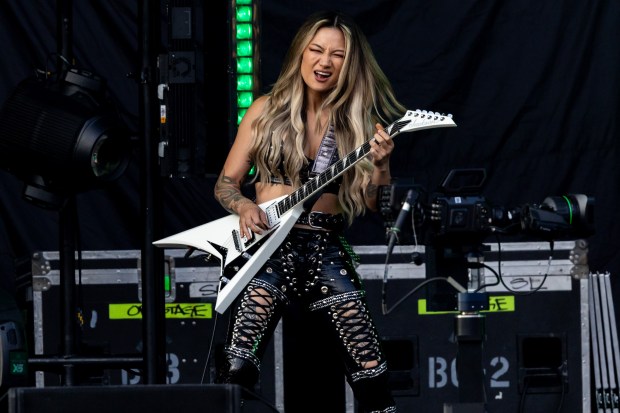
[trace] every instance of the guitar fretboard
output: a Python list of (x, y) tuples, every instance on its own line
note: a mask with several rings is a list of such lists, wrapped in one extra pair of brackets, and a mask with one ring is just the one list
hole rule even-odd
[(278, 212), (278, 215), (281, 216), (289, 210), (312, 195), (344, 172), (366, 156), (370, 151), (371, 146), (368, 141), (343, 158), (337, 161), (324, 171), (306, 183), (281, 201), (274, 205)]
[[(307, 182), (288, 196), (280, 201), (268, 207), (267, 210), (268, 215), (273, 215), (279, 217), (314, 194), (319, 190), (353, 166), (370, 152), (371, 146), (370, 141), (368, 141), (344, 157), (336, 162), (318, 175)], [(408, 112), (408, 116), (398, 120), (387, 126), (385, 129), (392, 138), (400, 133), (403, 128), (406, 130), (419, 129), (423, 129), (436, 126), (442, 123), (445, 118), (431, 112), (421, 111)]]

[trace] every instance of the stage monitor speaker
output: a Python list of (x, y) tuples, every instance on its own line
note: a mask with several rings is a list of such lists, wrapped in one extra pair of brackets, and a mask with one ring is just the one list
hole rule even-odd
[(45, 387), (18, 387), (9, 389), (9, 413), (132, 413), (140, 412), (159, 413), (177, 412), (190, 413), (273, 413), (277, 410), (254, 396), (238, 385), (219, 384), (199, 385), (125, 385), (103, 386)]

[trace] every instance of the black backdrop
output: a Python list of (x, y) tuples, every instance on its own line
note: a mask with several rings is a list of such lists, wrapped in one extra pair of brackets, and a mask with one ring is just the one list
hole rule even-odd
[[(268, 88), (277, 75), (282, 57), (296, 27), (310, 11), (336, 6), (356, 17), (368, 36), (380, 62), (394, 84), (398, 97), (409, 107), (452, 113), (458, 128), (423, 131), (396, 137), (398, 148), (393, 157), (393, 175), (403, 182), (415, 182), (433, 191), (443, 176), (453, 168), (487, 168), (488, 178), (482, 195), (497, 204), (509, 206), (540, 202), (547, 196), (579, 192), (595, 197), (596, 235), (590, 239), (590, 269), (615, 273), (620, 263), (615, 215), (619, 184), (617, 129), (620, 53), (617, 45), (619, 5), (612, 1), (576, 1), (554, 2), (437, 1), (295, 2), (264, 0), (261, 7), (261, 72), (263, 89)], [(129, 75), (139, 70), (137, 51), (137, 2), (119, 1), (74, 2), (74, 53), (77, 65), (95, 70), (108, 80), (109, 90), (131, 126), (138, 124), (138, 83)], [(56, 46), (55, 1), (9, 1), (0, 3), (0, 40), (4, 48), (0, 76), (0, 99), (3, 103), (17, 83), (38, 69), (52, 68)], [(124, 176), (108, 188), (77, 195), (81, 249), (139, 248), (142, 240), (139, 176), (139, 153)], [(2, 216), (0, 231), (0, 253), (3, 285), (11, 289), (13, 260), (27, 256), (33, 251), (58, 249), (58, 214), (30, 205), (21, 199), (22, 183), (7, 173), (0, 170), (0, 209)], [(225, 214), (212, 198), (213, 176), (164, 180), (164, 236), (208, 221)], [(353, 244), (376, 244), (384, 241), (381, 219), (369, 213), (349, 231)], [(231, 128), (226, 117), (213, 118), (211, 110), (205, 110), (205, 122), (210, 125), (207, 139), (226, 140)], [(225, 31), (205, 38), (205, 54), (226, 53)], [(206, 20), (224, 21), (227, 17), (220, 11), (205, 5)], [(218, 105), (229, 97), (210, 94), (207, 80), (205, 105)], [(226, 154), (211, 154), (216, 164)]]
[[(618, 184), (616, 121), (618, 110), (618, 71), (620, 50), (617, 46), (619, 7), (614, 1), (539, 2), (522, 0), (513, 2), (474, 1), (454, 2), (432, 1), (298, 2), (266, 0), (261, 3), (261, 70), (263, 90), (268, 88), (277, 75), (282, 57), (296, 27), (310, 11), (335, 6), (355, 16), (367, 34), (381, 64), (393, 82), (398, 96), (410, 109), (426, 109), (453, 114), (458, 127), (398, 136), (392, 174), (403, 182), (414, 182), (433, 190), (448, 171), (454, 168), (487, 168), (488, 178), (483, 194), (494, 203), (508, 206), (539, 202), (547, 196), (581, 192), (596, 198), (596, 235), (591, 238), (590, 261), (593, 271), (614, 270), (619, 264), (617, 242), (612, 235), (619, 232), (614, 216)], [(94, 69), (108, 80), (109, 90), (130, 125), (138, 125), (138, 84), (132, 76), (140, 69), (137, 54), (137, 2), (93, 1), (74, 3), (74, 53), (77, 66)], [(55, 1), (10, 1), (0, 4), (0, 39), (4, 47), (0, 76), (0, 99), (3, 103), (17, 83), (38, 69), (53, 68), (56, 45)], [(108, 188), (77, 195), (82, 249), (138, 248), (141, 241), (138, 171), (140, 159), (137, 155), (124, 176)], [(35, 250), (57, 248), (57, 213), (36, 208), (21, 199), (22, 184), (6, 172), (0, 172), (2, 225), (0, 233), (0, 252), (4, 265)], [(165, 180), (164, 235), (220, 217), (224, 212), (212, 200), (213, 176)], [(355, 244), (371, 244), (383, 241), (381, 222), (372, 214), (359, 220), (364, 224), (370, 222), (377, 231), (350, 231)], [(205, 122), (211, 125), (207, 139), (225, 140), (231, 126), (226, 118), (213, 119), (212, 109), (205, 111)], [(205, 39), (205, 54), (226, 53), (225, 31)], [(226, 20), (221, 10), (205, 5), (207, 20)], [(205, 105), (222, 103), (229, 97), (209, 94), (208, 79)], [(217, 164), (225, 154), (215, 153), (212, 158)]]
[[(590, 240), (590, 269), (615, 274), (620, 270), (616, 205), (620, 204), (618, 153), (618, 128), (620, 61), (620, 4), (611, 0), (539, 1), (535, 0), (501, 1), (390, 0), (293, 2), (278, 0), (261, 1), (261, 77), (264, 90), (275, 80), (281, 61), (295, 29), (310, 11), (336, 7), (353, 15), (366, 32), (379, 61), (393, 82), (398, 97), (411, 109), (425, 109), (453, 114), (458, 128), (416, 132), (398, 136), (392, 163), (393, 175), (403, 182), (414, 182), (433, 190), (451, 168), (486, 168), (489, 175), (482, 194), (495, 203), (508, 206), (539, 202), (551, 195), (582, 193), (595, 197), (596, 233)], [(108, 80), (109, 89), (130, 125), (138, 125), (138, 84), (130, 75), (139, 69), (137, 1), (91, 1), (74, 3), (74, 53), (78, 66), (94, 69)], [(0, 69), (0, 103), (4, 101), (17, 83), (38, 68), (53, 67), (56, 44), (54, 0), (11, 0), (0, 2), (0, 43), (3, 47)], [(107, 188), (77, 195), (80, 247), (85, 250), (139, 249), (142, 242), (139, 152), (123, 177)], [(26, 258), (35, 250), (58, 250), (58, 213), (41, 209), (21, 199), (22, 184), (10, 174), (0, 171), (0, 277), (4, 288), (12, 290), (15, 276), (14, 260)], [(225, 213), (212, 199), (214, 175), (181, 179), (164, 179), (164, 236), (221, 217)], [(360, 219), (349, 232), (353, 244), (363, 245), (384, 243), (381, 217), (371, 214)], [(225, 116), (216, 118), (206, 109), (205, 122), (211, 126), (207, 139), (227, 139), (230, 126)], [(226, 32), (205, 38), (206, 62), (210, 54), (226, 53)], [(227, 101), (228, 97), (211, 94), (207, 76), (205, 106)], [(211, 14), (209, 2), (204, 3), (207, 17), (221, 22), (228, 18), (219, 10)], [(224, 154), (211, 154), (217, 163)]]

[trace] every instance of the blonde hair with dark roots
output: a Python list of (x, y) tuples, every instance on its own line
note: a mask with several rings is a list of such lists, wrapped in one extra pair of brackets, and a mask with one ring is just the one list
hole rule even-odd
[[(268, 94), (263, 110), (252, 126), (253, 144), (250, 153), (250, 158), (257, 168), (257, 175), (261, 182), (267, 183), (270, 175), (274, 175), (282, 179), (278, 165), (283, 161), (285, 175), (291, 178), (296, 189), (301, 185), (299, 172), (306, 161), (303, 150), (304, 132), (304, 96), (305, 88), (300, 69), (303, 52), (319, 29), (329, 27), (341, 29), (345, 39), (345, 57), (337, 86), (326, 96), (321, 109), (331, 107), (329, 123), (334, 125), (339, 156), (344, 156), (373, 137), (377, 120), (386, 126), (390, 119), (404, 115), (405, 109), (396, 99), (392, 86), (377, 62), (365, 36), (357, 25), (347, 17), (336, 13), (318, 13), (309, 17), (296, 34), (287, 53), (279, 77)], [(343, 181), (338, 196), (344, 212), (350, 224), (355, 217), (365, 213), (364, 191), (371, 178), (374, 165), (365, 158), (343, 174)], [(293, 144), (283, 145), (286, 140)]]

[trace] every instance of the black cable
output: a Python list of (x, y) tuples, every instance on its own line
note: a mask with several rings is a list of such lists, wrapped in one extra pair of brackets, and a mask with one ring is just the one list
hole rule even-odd
[(557, 410), (558, 413), (561, 413), (562, 408), (565, 395), (566, 385), (561, 380), (561, 384), (562, 388), (559, 403)]
[[(484, 284), (478, 287), (474, 292), (474, 293), (478, 293), (479, 292), (485, 288), (493, 286), (499, 285), (500, 283), (501, 278), (499, 273), (494, 269), (486, 264), (481, 263), (479, 266), (487, 269), (492, 272), (495, 276), (496, 277), (496, 281), (492, 283)], [(469, 266), (468, 264), (468, 268), (476, 267), (475, 265), (473, 266)], [(499, 264), (498, 262), (498, 268), (499, 266), (500, 262)]]
[[(246, 388), (244, 388), (244, 391), (250, 395), (251, 397), (256, 399), (262, 402), (265, 406), (269, 407), (272, 411), (276, 413), (280, 413), (278, 409), (268, 400), (263, 396), (253, 391)], [(247, 399), (247, 397), (245, 398), (242, 395), (242, 399)]]
[[(217, 322), (219, 318), (219, 313), (215, 312), (214, 322), (211, 336), (208, 348), (207, 355), (204, 365), (204, 367), (200, 383), (205, 385), (205, 378), (212, 352), (215, 339), (215, 334), (217, 327)], [(271, 410), (276, 413), (280, 413), (278, 409), (268, 400), (261, 395), (250, 390), (244, 387), (244, 391), (250, 395), (253, 398), (260, 401)]]
[[(518, 412), (523, 413), (525, 408), (525, 401), (527, 390), (529, 387), (529, 382), (530, 376), (525, 375), (524, 380), (524, 385), (523, 392), (520, 398)], [(556, 412), (561, 413), (566, 393), (566, 386), (563, 382), (562, 378), (560, 373), (561, 386), (561, 390), (559, 403)]]
[(203, 373), (201, 379), (201, 384), (205, 384), (205, 380), (206, 372), (208, 368), (209, 361), (211, 357), (212, 350), (213, 348), (217, 323), (219, 317), (217, 312), (215, 312), (214, 322), (211, 336), (208, 348), (207, 355), (204, 365)]
[[(205, 378), (206, 373), (213, 348), (218, 318), (219, 320), (219, 315), (216, 310), (215, 314), (212, 332), (208, 347), (207, 356), (204, 365), (203, 373), (201, 379), (201, 384), (204, 384)], [(202, 258), (206, 263), (212, 258), (211, 254), (201, 254), (194, 256), (191, 255), (197, 250), (191, 247), (186, 253), (185, 256), (186, 259), (190, 258)]]
[(542, 280), (539, 285), (539, 286), (532, 290), (527, 292), (522, 292), (510, 289), (505, 283), (502, 277), (500, 276), (501, 281), (503, 286), (510, 292), (516, 295), (521, 296), (526, 296), (531, 295), (541, 290), (545, 282), (548, 277), (552, 259), (553, 259), (554, 243), (553, 241), (549, 241), (550, 245), (550, 255), (547, 268), (544, 275)]
[(389, 314), (393, 310), (410, 296), (416, 292), (424, 286), (432, 282), (444, 281), (448, 283), (453, 286), (453, 285), (449, 280), (449, 278), (443, 277), (433, 277), (422, 282), (410, 291), (404, 296), (395, 303), (391, 308), (387, 309), (387, 303), (384, 303), (385, 309), (383, 313), (385, 315)]
[[(551, 264), (552, 259), (553, 261), (554, 245), (554, 241), (552, 240), (549, 241), (550, 247), (550, 254), (547, 269), (539, 286), (534, 289), (527, 292), (524, 292), (511, 289), (505, 282), (501, 271), (502, 255), (501, 242), (497, 233), (495, 235), (497, 240), (498, 250), (498, 272), (496, 272), (489, 267), (485, 266), (485, 267), (490, 269), (498, 278), (501, 283), (507, 291), (516, 295), (521, 296), (527, 296), (535, 293), (541, 290), (545, 282), (548, 277)], [(492, 284), (488, 285), (484, 285), (478, 288), (476, 292), (480, 291), (483, 287), (492, 286), (498, 284)]]
[(528, 386), (529, 388), (529, 382), (528, 384), (529, 377), (525, 375), (524, 379), (523, 390), (521, 397), (519, 401), (519, 406), (518, 411), (519, 413), (523, 413), (524, 412), (525, 400), (527, 392)]
[(560, 382), (561, 387), (561, 391), (560, 398), (557, 409), (557, 413), (560, 413), (562, 409), (564, 400), (566, 395), (566, 388), (569, 384), (564, 382), (567, 378), (567, 362), (565, 359), (558, 368), (558, 371), (557, 371)]

